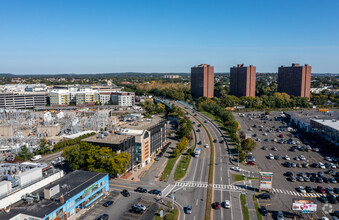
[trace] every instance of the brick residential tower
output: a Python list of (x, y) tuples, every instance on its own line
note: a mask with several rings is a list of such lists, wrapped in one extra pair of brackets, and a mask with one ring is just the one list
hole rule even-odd
[(312, 67), (307, 64), (303, 65), (305, 66), (301, 66), (298, 64), (292, 64), (292, 66), (286, 67), (283, 66), (279, 67), (278, 72), (278, 92), (283, 92), (289, 94), (289, 95), (305, 97), (309, 98), (310, 96), (311, 78), (311, 68)]
[(247, 67), (243, 64), (239, 64), (236, 66), (234, 66), (230, 68), (230, 94), (238, 97), (245, 96), (250, 96), (255, 97), (256, 79), (256, 67), (251, 65)]
[(206, 64), (202, 64), (198, 66), (196, 66), (191, 68), (191, 89), (192, 97), (194, 98), (205, 97), (209, 98), (214, 97), (214, 67)]

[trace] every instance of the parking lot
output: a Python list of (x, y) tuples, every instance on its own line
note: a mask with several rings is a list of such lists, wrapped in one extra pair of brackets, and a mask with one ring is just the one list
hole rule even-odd
[[(339, 172), (335, 161), (326, 161), (324, 157), (338, 157), (337, 152), (328, 149), (315, 141), (308, 138), (299, 131), (291, 127), (286, 123), (280, 120), (281, 112), (271, 112), (268, 118), (260, 118), (258, 115), (264, 112), (246, 113), (243, 115), (236, 115), (236, 119), (241, 125), (241, 129), (248, 136), (252, 136), (252, 139), (256, 141), (257, 146), (253, 153), (256, 165), (261, 171), (273, 172), (273, 195), (271, 200), (267, 204), (267, 210), (292, 212), (292, 199), (301, 198), (316, 199), (318, 206), (317, 217), (321, 217), (327, 215), (329, 218), (329, 213), (339, 210), (339, 204), (325, 204), (318, 199), (322, 195), (328, 196), (327, 190), (325, 194), (316, 189), (319, 185), (324, 189), (328, 188), (339, 188), (339, 183), (331, 183), (330, 179), (335, 182), (336, 172)], [(324, 164), (323, 168), (312, 167), (312, 164), (320, 162)], [(298, 188), (300, 185), (304, 188), (309, 185), (309, 192), (302, 192)], [(290, 177), (285, 175), (289, 170), (296, 179), (293, 183)], [(287, 161), (296, 167), (289, 167), (283, 164)], [(331, 174), (324, 173), (332, 168)], [(293, 146), (297, 149), (290, 151)], [(326, 178), (317, 178), (320, 175)], [(307, 150), (308, 145), (311, 150)], [(334, 196), (339, 196), (335, 192)], [(319, 149), (318, 153), (315, 148)], [(270, 153), (273, 157), (269, 157)], [(330, 168), (330, 163), (333, 163)], [(326, 164), (328, 168), (324, 167)]]
[[(140, 220), (153, 219), (155, 215), (159, 208), (159, 204), (149, 201), (153, 198), (147, 199), (141, 194), (137, 193), (131, 193), (129, 197), (122, 196), (121, 192), (116, 190), (112, 190), (110, 194), (96, 204), (91, 207), (89, 211), (83, 216), (79, 219), (86, 220), (93, 220), (102, 215), (103, 214), (108, 214), (110, 219), (114, 220), (115, 219), (132, 220), (138, 219)], [(142, 213), (135, 213), (131, 212), (131, 207), (137, 204), (145, 205), (145, 211)], [(104, 207), (103, 204), (107, 201), (114, 201), (114, 203), (108, 207)]]

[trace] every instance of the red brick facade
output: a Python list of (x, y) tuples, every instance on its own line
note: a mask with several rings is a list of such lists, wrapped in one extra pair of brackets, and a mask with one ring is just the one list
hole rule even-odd
[(206, 64), (201, 64), (201, 65), (194, 67), (191, 68), (191, 89), (192, 97), (194, 98), (205, 97), (209, 98), (214, 97), (214, 67)]
[(301, 66), (298, 64), (292, 64), (292, 66), (288, 67), (281, 66), (278, 70), (278, 92), (283, 92), (289, 94), (289, 95), (305, 97), (309, 98), (310, 96), (311, 78), (311, 68), (312, 67), (307, 64), (303, 66)]
[(251, 65), (247, 67), (244, 66), (244, 64), (239, 64), (236, 66), (234, 66), (230, 68), (230, 94), (238, 97), (245, 96), (250, 96), (255, 97), (256, 85), (256, 67)]

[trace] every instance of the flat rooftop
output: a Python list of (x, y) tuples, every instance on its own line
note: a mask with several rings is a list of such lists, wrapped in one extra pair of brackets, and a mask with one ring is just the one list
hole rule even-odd
[[(12, 205), (11, 209), (9, 213), (0, 212), (0, 219), (8, 219), (13, 217), (20, 213), (25, 214), (36, 217), (42, 218), (61, 207), (63, 204), (59, 202), (60, 195), (63, 195), (65, 202), (87, 188), (97, 181), (103, 178), (108, 174), (92, 172), (88, 171), (77, 170), (68, 174), (51, 184), (32, 193), (34, 195), (39, 194), (41, 198), (41, 202), (34, 202), (31, 206), (22, 201)], [(55, 186), (59, 184), (60, 188), (60, 192), (52, 197), (52, 199), (44, 199), (43, 197), (45, 188), (50, 188)]]
[(103, 143), (118, 144), (127, 139), (131, 137), (126, 135), (121, 135), (109, 133), (107, 136), (103, 136), (103, 138), (98, 138), (98, 135), (96, 135), (83, 139), (83, 141), (94, 143)]
[(325, 126), (327, 126), (336, 130), (339, 130), (339, 121), (335, 120), (326, 120), (316, 119), (318, 120), (313, 120)]
[(318, 110), (314, 109), (315, 110), (299, 111), (289, 111), (283, 112), (286, 114), (294, 117), (307, 124), (310, 124), (311, 119), (318, 120), (316, 119), (329, 120), (336, 119), (338, 122), (339, 118), (339, 109), (329, 109), (329, 111), (327, 112), (318, 112)]
[(147, 130), (151, 127), (157, 124), (163, 120), (166, 120), (162, 118), (164, 117), (162, 116), (155, 116), (151, 119), (146, 119), (144, 118), (141, 120), (136, 121), (127, 123), (120, 126), (122, 128), (129, 128), (135, 130)]

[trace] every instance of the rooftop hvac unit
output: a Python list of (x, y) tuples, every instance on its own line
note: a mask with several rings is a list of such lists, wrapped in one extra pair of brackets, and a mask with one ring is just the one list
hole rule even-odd
[(57, 185), (56, 185), (50, 188), (45, 188), (44, 191), (44, 195), (45, 199), (49, 199), (60, 192), (60, 188), (59, 184)]

